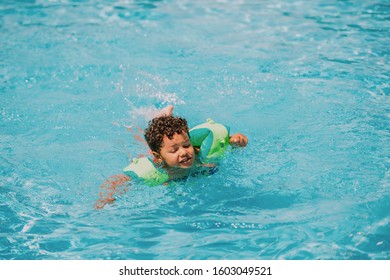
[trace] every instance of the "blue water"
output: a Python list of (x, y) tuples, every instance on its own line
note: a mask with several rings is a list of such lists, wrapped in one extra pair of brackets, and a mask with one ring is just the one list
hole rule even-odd
[[(6, 0), (0, 3), (1, 40), (0, 45), (0, 259), (390, 259), (390, 84), (390, 4), (389, 0), (367, 1), (330, 0), (298, 1), (282, 0), (200, 1), (182, 0), (152, 1), (33, 0), (17, 1)], [(209, 177), (191, 178), (186, 182), (152, 188), (134, 184), (111, 205), (99, 211), (93, 209), (101, 185), (109, 176), (120, 173), (132, 157), (146, 152), (146, 147), (135, 139), (152, 113), (169, 104), (175, 105), (175, 113), (186, 117), (192, 127), (210, 117), (231, 127), (231, 131), (244, 133), (249, 139), (248, 148), (231, 151), (220, 164), (219, 172)]]

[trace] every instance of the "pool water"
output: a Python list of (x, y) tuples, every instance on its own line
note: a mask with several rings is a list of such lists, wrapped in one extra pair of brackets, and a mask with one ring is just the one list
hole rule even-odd
[[(326, 0), (304, 1), (276, 0), (207, 1), (173, 0), (149, 1), (35, 0), (15, 1), (5, 0), (0, 5), (1, 43), (0, 52), (0, 127), (0, 259), (347, 259), (390, 259), (390, 84), (390, 39), (390, 3), (386, 0), (370, 1)], [(118, 195), (116, 202), (99, 211), (94, 209), (101, 184), (112, 175), (119, 174), (132, 158), (148, 151), (137, 139), (152, 113), (169, 104), (175, 105), (175, 114), (185, 116), (192, 127), (208, 118), (229, 125), (232, 132), (241, 132), (249, 137), (249, 145), (244, 149), (232, 150), (220, 163), (218, 172), (212, 176), (193, 178), (168, 186), (149, 187), (130, 183), (128, 192)]]

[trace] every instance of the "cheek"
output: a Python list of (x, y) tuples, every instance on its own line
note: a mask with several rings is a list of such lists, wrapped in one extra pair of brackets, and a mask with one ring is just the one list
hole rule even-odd
[(174, 161), (175, 161), (175, 160), (177, 157), (178, 156), (174, 153), (167, 153), (163, 155), (163, 160), (168, 163), (170, 163)]

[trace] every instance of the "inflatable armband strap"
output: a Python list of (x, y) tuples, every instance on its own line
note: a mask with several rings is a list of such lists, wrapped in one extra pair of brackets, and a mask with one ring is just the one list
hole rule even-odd
[(140, 158), (134, 158), (131, 164), (124, 168), (123, 171), (126, 175), (131, 176), (134, 174), (145, 181), (148, 185), (155, 186), (162, 184), (170, 179), (167, 174), (158, 170), (149, 158), (145, 157)]
[(189, 132), (190, 140), (193, 146), (200, 147), (200, 151), (199, 155), (200, 159), (203, 163), (206, 163), (214, 160), (214, 161), (221, 157), (229, 145), (229, 128), (221, 124), (215, 123), (212, 119), (207, 119), (206, 123), (199, 125), (193, 128)]

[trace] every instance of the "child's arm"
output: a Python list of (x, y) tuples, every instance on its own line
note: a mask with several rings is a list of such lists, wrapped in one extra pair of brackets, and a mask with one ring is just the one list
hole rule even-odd
[(110, 204), (114, 202), (115, 200), (114, 195), (118, 193), (119, 194), (123, 193), (123, 192), (127, 191), (126, 184), (131, 179), (129, 176), (122, 174), (118, 174), (120, 175), (114, 175), (112, 176), (103, 183), (100, 187), (101, 191), (99, 194), (99, 198), (96, 202), (95, 205), (95, 209), (102, 209), (106, 204)]
[[(107, 204), (112, 204), (115, 200), (114, 195), (123, 193), (127, 190), (126, 186), (127, 182), (131, 179), (128, 175), (120, 174), (118, 175), (113, 175), (103, 183), (100, 187), (101, 191), (99, 194), (99, 198), (95, 204), (95, 209), (101, 209)], [(174, 106), (168, 105), (152, 117), (171, 116)], [(143, 138), (139, 138), (137, 134), (137, 140), (139, 139), (144, 142)]]
[(231, 135), (229, 138), (229, 143), (234, 147), (243, 147), (247, 146), (248, 142), (248, 140), (246, 136), (240, 133), (238, 133)]

